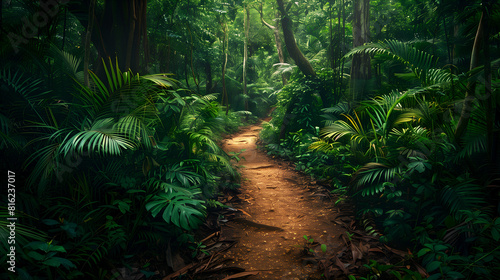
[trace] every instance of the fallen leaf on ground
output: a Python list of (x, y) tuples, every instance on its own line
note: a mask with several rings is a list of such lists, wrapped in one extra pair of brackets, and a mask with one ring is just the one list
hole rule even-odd
[(335, 257), (335, 264), (344, 272), (342, 273), (348, 274), (348, 270), (346, 268), (346, 264), (344, 264), (336, 255)]

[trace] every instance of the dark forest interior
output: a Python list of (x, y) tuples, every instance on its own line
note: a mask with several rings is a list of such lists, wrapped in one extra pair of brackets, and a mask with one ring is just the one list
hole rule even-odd
[[(470, 279), (494, 279), (500, 275), (500, 4), (493, 0), (60, 0), (2, 0), (0, 16), (0, 150), (2, 173), (0, 216), (2, 279)], [(262, 263), (301, 261), (301, 274), (294, 270), (266, 274), (263, 268), (245, 268), (243, 245), (223, 234), (254, 235), (244, 249)], [(287, 210), (279, 212), (277, 200), (262, 195), (290, 197)], [(267, 252), (270, 243), (283, 246), (283, 259)], [(285, 211), (297, 217), (288, 225), (279, 222)], [(265, 216), (251, 205), (268, 200)], [(301, 225), (301, 230), (289, 235), (291, 224)], [(256, 217), (270, 217), (271, 225)], [(321, 242), (322, 235), (331, 236), (330, 241)], [(313, 220), (323, 225), (313, 230)]]

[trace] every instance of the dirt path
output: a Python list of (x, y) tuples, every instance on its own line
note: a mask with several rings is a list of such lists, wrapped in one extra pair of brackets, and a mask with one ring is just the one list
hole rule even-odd
[[(225, 234), (229, 234), (238, 239), (238, 243), (225, 253), (225, 257), (234, 259), (233, 265), (241, 267), (247, 271), (259, 271), (259, 275), (251, 276), (246, 279), (320, 279), (320, 273), (317, 269), (319, 264), (314, 259), (322, 256), (321, 244), (327, 244), (327, 251), (337, 251), (340, 245), (338, 237), (343, 230), (332, 222), (336, 216), (337, 212), (329, 198), (322, 193), (316, 192), (317, 186), (307, 177), (302, 175), (295, 171), (285, 163), (270, 158), (256, 147), (260, 125), (255, 125), (246, 128), (237, 134), (223, 141), (223, 147), (226, 152), (239, 152), (246, 149), (241, 155), (246, 159), (239, 162), (243, 166), (240, 171), (242, 173), (241, 202), (232, 207), (241, 209), (244, 214), (227, 224), (224, 229)], [(304, 235), (311, 237), (315, 242), (310, 247), (314, 252), (305, 253), (309, 248), (304, 250), (306, 242)]]

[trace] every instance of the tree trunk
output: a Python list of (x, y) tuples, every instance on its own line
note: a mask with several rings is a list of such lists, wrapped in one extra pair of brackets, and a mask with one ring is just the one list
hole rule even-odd
[[(352, 60), (350, 88), (353, 99), (355, 101), (362, 99), (367, 91), (366, 86), (368, 81), (371, 77), (370, 55), (363, 53), (354, 55)], [(369, 42), (369, 35), (370, 37), (369, 29), (370, 25), (369, 18), (369, 0), (354, 0), (353, 27), (353, 47), (361, 46), (365, 43)]]
[(192, 33), (188, 22), (187, 25), (186, 24), (190, 37), (190, 65), (191, 71), (195, 85), (196, 85), (197, 91), (197, 92), (201, 91), (199, 89), (199, 83), (195, 73), (194, 66), (193, 46), (194, 42), (193, 43), (193, 38)]
[(329, 2), (329, 45), (330, 63), (330, 67), (333, 69), (337, 68), (336, 67), (336, 53), (334, 49), (333, 27), (333, 1), (331, 0)]
[[(336, 75), (337, 84), (335, 88), (335, 96), (340, 96), (344, 90), (342, 81), (343, 71), (344, 60), (339, 58), (343, 57), (342, 56), (343, 50), (345, 47), (345, 28), (344, 5), (344, 1), (342, 0), (338, 9), (338, 27), (337, 34), (338, 32), (337, 38), (339, 43), (339, 47), (337, 49), (336, 55), (339, 60), (339, 69), (337, 77)], [(343, 17), (344, 21), (341, 21)]]
[(190, 89), (189, 79), (188, 68), (189, 63), (188, 60), (188, 55), (186, 54), (184, 54), (184, 73), (186, 84), (187, 89)]
[[(266, 22), (263, 17), (262, 4), (260, 6), (260, 10), (259, 10), (261, 22), (267, 27), (273, 31), (275, 42), (279, 60), (280, 64), (285, 62), (284, 57), (281, 41), (279, 29), (277, 26), (273, 26)], [(282, 83), (284, 87), (285, 86), (287, 82), (287, 78), (285, 74), (281, 74), (282, 79)], [(278, 14), (275, 16), (277, 17), (280, 15)]]
[(206, 91), (205, 89), (206, 94), (210, 94), (212, 90), (213, 85), (212, 70), (211, 62), (208, 59), (204, 64), (205, 74), (206, 78), (206, 82), (205, 87), (206, 85)]
[[(65, 11), (64, 14), (63, 28), (62, 41), (61, 50), (64, 51), (65, 44), (66, 38), (67, 20), (67, 8), (65, 8), (64, 11)], [(1, 10), (0, 9), (0, 14), (1, 14)], [(1, 29), (1, 25), (0, 23), (0, 27)], [(0, 16), (1, 19), (1, 15)], [(0, 21), (1, 23), (1, 20)]]
[[(147, 34), (146, 30), (147, 8), (147, 0), (105, 0), (103, 13), (94, 15), (94, 27), (91, 38), (101, 58), (105, 58), (109, 57), (113, 59), (116, 57), (120, 66), (126, 70), (130, 69), (134, 72), (146, 71), (149, 58)], [(84, 0), (80, 2), (69, 3), (68, 8), (79, 19), (83, 26), (88, 26), (88, 10), (92, 0)]]
[[(487, 10), (484, 25), (483, 38), (484, 66), (485, 88), (485, 92), (484, 96), (478, 98), (483, 100), (486, 107), (486, 117), (487, 139), (487, 153), (492, 156), (493, 147), (494, 131), (494, 126), (493, 105), (494, 101), (492, 97), (492, 75), (489, 39), (490, 30), (489, 29), (489, 10)], [(492, 157), (492, 162), (494, 161), (496, 157)]]
[(127, 45), (126, 54), (126, 58), (125, 69), (127, 69), (131, 68), (132, 53), (134, 45), (135, 34), (135, 30), (137, 23), (136, 8), (134, 4), (133, 4), (128, 8), (130, 9), (129, 14), (130, 19), (129, 22), (129, 28)]
[[(299, 49), (295, 40), (292, 28), (293, 26), (293, 22), (289, 17), (284, 6), (283, 0), (277, 0), (278, 8), (281, 14), (281, 23), (283, 31), (283, 35), (286, 47), (290, 56), (295, 62), (300, 71), (306, 76), (313, 77), (317, 76), (311, 64)], [(280, 130), (280, 140), (285, 138), (287, 129), (286, 128), (288, 123), (296, 116), (292, 116), (291, 113), (293, 107), (296, 99), (295, 94), (292, 98), (285, 114)], [(327, 104), (327, 98), (324, 94), (320, 94), (323, 104)]]
[(0, 3), (0, 35), (4, 36), (3, 35), (4, 31), (3, 30), (3, 3)]
[[(458, 123), (455, 132), (455, 140), (458, 141), (462, 136), (465, 132), (470, 118), (470, 114), (472, 110), (473, 104), (475, 97), (476, 81), (470, 81), (467, 85), (467, 89), (466, 94)], [(469, 69), (472, 70), (478, 66), (479, 54), (482, 45), (483, 37), (483, 30), (485, 19), (485, 11), (483, 11), (481, 17), (476, 34), (472, 51), (470, 65)]]
[(278, 8), (281, 14), (281, 22), (285, 44), (287, 49), (290, 56), (295, 62), (302, 73), (307, 76), (317, 76), (311, 64), (310, 63), (300, 50), (296, 43), (293, 32), (293, 22), (289, 17), (284, 6), (283, 0), (277, 0)]
[(229, 103), (225, 76), (228, 58), (228, 40), (229, 40), (227, 23), (225, 22), (221, 22), (221, 24), (223, 31), (224, 36), (223, 41), (223, 59), (224, 57), (222, 64), (222, 87), (223, 93), (221, 105), (222, 104), (223, 106), (225, 101), (226, 109), (226, 115), (228, 115), (229, 109)]
[(248, 105), (248, 101), (247, 80), (247, 69), (248, 53), (249, 27), (250, 13), (248, 7), (245, 7), (244, 10), (245, 15), (244, 16), (244, 34), (245, 32), (244, 47), (243, 68), (242, 79), (243, 77), (243, 88), (245, 112), (249, 110)]
[(90, 87), (89, 74), (90, 47), (91, 37), (93, 27), (95, 11), (95, 1), (97, 0), (92, 0), (90, 4), (88, 17), (89, 17), (88, 23), (85, 40), (85, 44), (84, 67), (84, 84), (88, 87)]
[[(274, 28), (273, 30), (275, 41), (276, 46), (278, 55), (279, 61), (281, 64), (285, 63), (283, 51), (281, 41), (279, 30), (278, 28)], [(283, 73), (281, 76), (282, 80), (282, 84), (284, 87), (287, 83), (287, 75)]]

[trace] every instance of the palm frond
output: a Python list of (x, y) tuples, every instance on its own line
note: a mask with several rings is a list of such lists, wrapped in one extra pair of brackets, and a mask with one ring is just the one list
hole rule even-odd
[(368, 196), (373, 196), (380, 193), (383, 193), (385, 189), (385, 184), (381, 183), (377, 183), (379, 184), (373, 184), (365, 185), (361, 191), (360, 189), (361, 196), (365, 197)]
[[(23, 219), (25, 222), (23, 223), (16, 223), (15, 229), (16, 235), (16, 242), (17, 246), (23, 247), (34, 240), (39, 241), (45, 241), (49, 239), (48, 235), (44, 232), (36, 228), (27, 225), (29, 224), (26, 221), (31, 217), (25, 215), (21, 213), (23, 212), (17, 211), (16, 215), (19, 219)], [(11, 235), (11, 233), (8, 227), (9, 223), (8, 218), (10, 218), (9, 212), (7, 208), (2, 206), (0, 209), (0, 238), (7, 241)], [(7, 242), (2, 242), (2, 246), (1, 244), (0, 247), (4, 248), (3, 252), (9, 252), (10, 250)], [(20, 254), (25, 254), (22, 249)]]
[(119, 67), (117, 58), (115, 62), (115, 66), (114, 67), (110, 57), (109, 56), (109, 71), (103, 58), (102, 60), (104, 69), (106, 74), (108, 86), (110, 92), (114, 92), (120, 89), (124, 85), (130, 84), (133, 79), (138, 80), (140, 75), (135, 75), (130, 71), (126, 72), (122, 72)]
[(201, 97), (204, 100), (208, 102), (215, 101), (216, 101), (218, 97), (216, 96), (219, 95), (215, 93), (213, 94), (208, 94)]
[(212, 151), (218, 151), (219, 149), (218, 145), (214, 142), (212, 137), (209, 136), (213, 134), (212, 133), (211, 129), (207, 127), (205, 127), (196, 132), (192, 132), (188, 133), (190, 142), (191, 146), (190, 144), (191, 149), (194, 154), (205, 151), (208, 149)]
[(297, 66), (286, 63), (277, 63), (272, 66), (278, 68), (273, 72), (272, 77), (279, 76), (277, 75), (282, 75), (288, 73), (292, 73)]
[(251, 116), (252, 114), (252, 112), (250, 111), (246, 111), (243, 110), (239, 111), (235, 111), (234, 113), (239, 115), (246, 116)]
[(351, 184), (357, 189), (366, 187), (383, 182), (393, 182), (396, 176), (400, 171), (400, 167), (391, 167), (378, 163), (372, 162), (366, 164), (356, 172), (353, 176)]
[[(53, 174), (57, 171), (58, 163), (59, 147), (60, 147), (59, 143), (52, 143), (41, 148), (32, 154), (28, 158), (25, 163), (25, 167), (35, 164), (33, 170), (30, 174), (27, 181), (27, 186), (31, 187), (35, 186), (37, 182), (44, 183), (49, 182)], [(43, 186), (41, 189), (43, 194)]]
[[(44, 79), (33, 79), (26, 75), (23, 71), (19, 70), (14, 71), (10, 69), (2, 69), (0, 72), (0, 86), (5, 85), (9, 93), (2, 97), (2, 101), (10, 103), (8, 108), (5, 108), (6, 111), (11, 111), (15, 114), (14, 118), (23, 120), (27, 117), (25, 107), (29, 106), (34, 114), (34, 117), (40, 121), (45, 120), (42, 116), (40, 108), (39, 108), (41, 101), (45, 99), (50, 91), (44, 90)], [(22, 111), (22, 115), (16, 115)]]
[(68, 140), (61, 143), (61, 152), (65, 157), (75, 152), (80, 155), (90, 154), (101, 155), (120, 155), (124, 149), (133, 149), (135, 146), (135, 142), (131, 140), (124, 135), (117, 132), (114, 128), (114, 120), (109, 118), (95, 121), (89, 129), (85, 129), (74, 134)]
[(171, 74), (154, 74), (152, 75), (146, 75), (141, 77), (144, 79), (152, 82), (156, 85), (163, 89), (176, 89), (180, 86), (178, 86), (179, 82), (176, 80), (168, 76), (173, 75)]
[(22, 139), (18, 139), (12, 134), (13, 130), (11, 128), (11, 120), (7, 118), (4, 114), (0, 113), (0, 150), (7, 149), (11, 148), (18, 151), (22, 149), (23, 143)]
[(128, 115), (119, 119), (114, 126), (117, 134), (126, 136), (126, 138), (139, 142), (147, 149), (151, 149), (155, 143), (153, 139), (153, 133), (150, 128), (154, 123), (145, 124), (143, 118), (139, 118), (134, 115)]
[(345, 114), (350, 114), (352, 111), (352, 109), (348, 102), (340, 102), (335, 105), (335, 106), (327, 108), (322, 109), (322, 111), (326, 113), (330, 113), (338, 115)]
[(61, 50), (57, 47), (55, 45), (51, 45), (51, 51), (50, 49), (51, 56), (55, 59), (57, 66), (57, 71), (62, 71), (68, 74), (72, 77), (76, 78), (79, 71), (79, 68), (81, 63), (81, 59), (65, 51)]
[(474, 109), (471, 118), (475, 121), (471, 121), (468, 126), (467, 133), (463, 136), (462, 143), (463, 149), (458, 152), (456, 160), (460, 160), (469, 157), (473, 155), (480, 155), (486, 153), (487, 149), (487, 134), (486, 117), (483, 110)]
[(353, 49), (344, 56), (347, 58), (351, 57), (356, 54), (365, 53), (372, 55), (377, 55), (379, 59), (386, 60), (394, 60), (399, 62), (408, 67), (417, 78), (426, 86), (450, 81), (454, 77), (450, 71), (435, 68), (437, 61), (433, 55), (417, 49), (408, 43), (394, 40), (388, 40), (383, 43), (370, 43)]
[(349, 115), (343, 115), (348, 121), (340, 120), (336, 121), (333, 125), (323, 128), (320, 133), (321, 137), (329, 139), (336, 141), (346, 136), (350, 136), (350, 140), (360, 143), (364, 141), (370, 142), (367, 134), (366, 134), (362, 124), (356, 112), (354, 114), (356, 119)]
[(318, 150), (316, 151), (327, 153), (333, 151), (337, 145), (338, 146), (341, 143), (337, 142), (333, 142), (327, 141), (323, 139), (321, 139), (317, 141), (312, 143), (309, 147), (309, 149), (314, 150)]
[(206, 157), (208, 158), (213, 162), (217, 163), (217, 165), (222, 167), (233, 179), (239, 180), (240, 175), (235, 169), (232, 165), (228, 156), (224, 154), (225, 155), (218, 153), (213, 153), (207, 154), (206, 152)]
[(443, 205), (447, 207), (450, 214), (458, 220), (460, 220), (463, 215), (464, 214), (460, 212), (464, 210), (471, 211), (477, 210), (485, 205), (485, 201), (484, 192), (480, 186), (475, 183), (473, 179), (468, 179), (458, 178), (457, 182), (453, 182), (453, 184), (446, 185), (440, 192), (440, 199)]
[(20, 69), (14, 72), (9, 69), (3, 69), (0, 72), (0, 80), (3, 82), (15, 92), (21, 96), (32, 105), (33, 105), (42, 99), (49, 91), (40, 91), (41, 87), (43, 83), (43, 79), (34, 79), (27, 77)]

